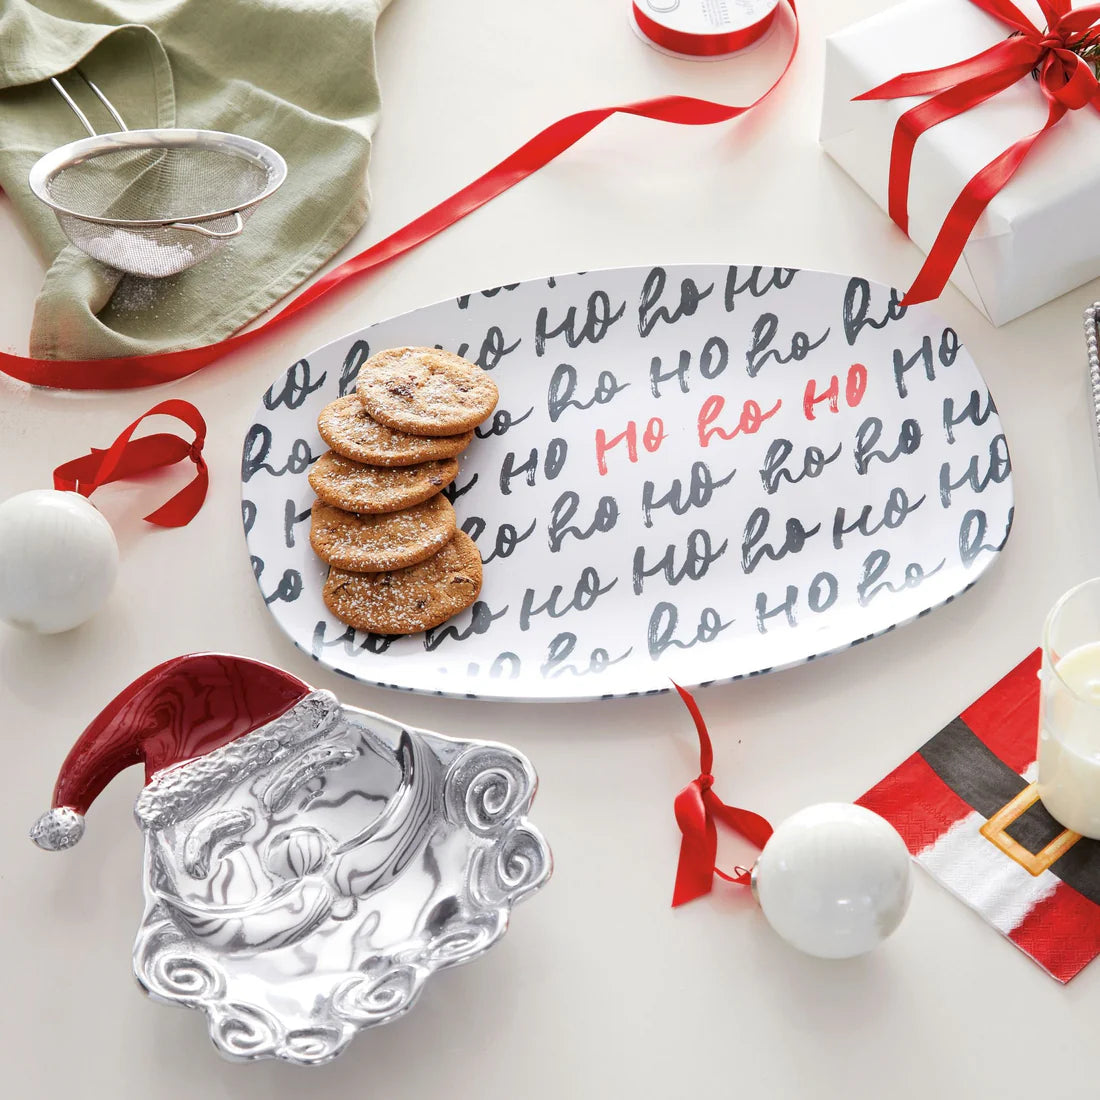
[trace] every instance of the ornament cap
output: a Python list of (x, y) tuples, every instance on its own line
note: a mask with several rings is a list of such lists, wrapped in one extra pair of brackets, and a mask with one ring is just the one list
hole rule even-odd
[(33, 842), (40, 848), (47, 851), (61, 851), (73, 846), (82, 838), (85, 828), (85, 817), (70, 807), (55, 807), (44, 813), (37, 819), (29, 834)]

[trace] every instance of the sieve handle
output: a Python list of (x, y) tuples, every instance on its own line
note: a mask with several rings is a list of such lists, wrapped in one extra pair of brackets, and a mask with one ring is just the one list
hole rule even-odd
[(51, 77), (51, 83), (63, 98), (70, 108), (75, 114), (90, 136), (97, 137), (97, 132), (91, 124), (88, 118), (60, 83), (56, 77)]
[(234, 213), (235, 224), (233, 228), (223, 231), (211, 230), (201, 225), (189, 222), (173, 222), (165, 227), (168, 228), (193, 232), (209, 238), (226, 239), (234, 237), (240, 234), (244, 227), (243, 219), (238, 211)]
[(100, 89), (79, 68), (75, 71), (108, 111), (122, 132), (128, 131), (126, 124), (112, 103)]
[[(126, 132), (128, 128), (120, 115), (111, 102), (97, 86), (79, 69), (79, 68), (74, 71), (94, 94), (110, 114), (122, 132)], [(82, 124), (90, 136), (99, 136), (88, 118), (56, 77), (51, 77), (51, 83), (59, 93)]]

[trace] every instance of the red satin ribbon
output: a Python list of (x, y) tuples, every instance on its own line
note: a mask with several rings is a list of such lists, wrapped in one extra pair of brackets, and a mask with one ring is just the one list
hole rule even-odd
[[(191, 482), (155, 511), (144, 517), (146, 521), (162, 527), (178, 527), (186, 525), (199, 512), (207, 493), (209, 478), (208, 469), (202, 454), (207, 429), (205, 421), (195, 406), (185, 400), (169, 399), (156, 405), (128, 426), (106, 450), (93, 448), (89, 454), (62, 464), (53, 471), (54, 488), (63, 491), (75, 491), (88, 498), (101, 485), (137, 476), (188, 458), (196, 465), (196, 473)], [(192, 428), (196, 436), (191, 443), (172, 433), (158, 433), (133, 440), (131, 436), (144, 419), (156, 415), (174, 416)]]
[(582, 111), (553, 123), (482, 176), (402, 228), (330, 271), (261, 326), (204, 347), (139, 356), (83, 360), (36, 359), (0, 352), (0, 371), (36, 386), (80, 390), (110, 390), (136, 388), (173, 381), (193, 373), (224, 355), (268, 334), (347, 281), (362, 276), (418, 246), (549, 163), (612, 115), (619, 113), (684, 125), (709, 125), (734, 119), (763, 102), (787, 75), (797, 51), (799, 27), (795, 0), (783, 0), (794, 16), (794, 34), (789, 57), (780, 75), (759, 98), (746, 105), (731, 106), (692, 97), (665, 96), (626, 105)]
[(682, 838), (672, 905), (676, 907), (711, 892), (715, 874), (727, 881), (748, 886), (751, 875), (749, 870), (737, 866), (732, 876), (716, 867), (717, 845), (716, 821), (720, 821), (762, 849), (772, 834), (774, 828), (762, 817), (752, 812), (724, 804), (713, 791), (713, 749), (703, 717), (694, 699), (684, 688), (673, 684), (693, 717), (700, 742), (700, 775), (678, 794), (675, 801), (675, 814)]
[(745, 28), (725, 33), (700, 34), (682, 31), (669, 27), (647, 16), (635, 2), (632, 13), (639, 28), (645, 36), (658, 45), (673, 52), (696, 57), (712, 57), (725, 55), (746, 48), (759, 40), (772, 24), (778, 7), (774, 8), (760, 20)]
[(1012, 30), (1013, 36), (968, 59), (936, 69), (902, 74), (859, 96), (857, 100), (888, 99), (918, 95), (932, 97), (905, 112), (897, 122), (892, 143), (889, 180), (889, 211), (893, 220), (908, 234), (908, 197), (914, 146), (923, 132), (980, 104), (1034, 71), (1049, 111), (1043, 127), (1019, 140), (987, 164), (968, 182), (951, 208), (918, 275), (903, 300), (904, 306), (936, 298), (946, 285), (978, 219), (992, 198), (1007, 184), (1041, 136), (1058, 123), (1067, 112), (1091, 105), (1100, 109), (1100, 84), (1090, 66), (1072, 48), (1100, 32), (1100, 3), (1071, 11), (1071, 0), (1037, 0), (1047, 21), (1047, 31), (1041, 31), (1009, 0), (969, 0)]

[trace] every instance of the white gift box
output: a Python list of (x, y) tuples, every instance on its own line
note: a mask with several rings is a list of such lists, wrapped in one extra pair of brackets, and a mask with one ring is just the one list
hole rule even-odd
[[(1100, 275), (1100, 113), (1090, 106), (1070, 113), (1038, 141), (1017, 173), (992, 200), (975, 227), (951, 281), (998, 326)], [(1009, 36), (1011, 29), (966, 0), (910, 0), (827, 38), (825, 87), (820, 139), (824, 148), (886, 212), (891, 143), (897, 118), (922, 98), (853, 102), (853, 98), (902, 73), (935, 68), (971, 57)], [(1046, 101), (1036, 81), (1025, 78), (992, 99), (922, 134), (916, 145), (909, 188), (909, 237), (927, 254), (953, 202), (973, 175), (1017, 140), (1041, 128), (1047, 117)], [(1015, 1), (1040, 30), (1046, 24), (1034, 0)]]

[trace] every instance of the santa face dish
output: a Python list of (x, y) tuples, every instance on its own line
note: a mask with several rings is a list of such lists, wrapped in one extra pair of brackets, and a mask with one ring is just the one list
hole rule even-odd
[(409, 1009), (432, 971), (477, 957), (505, 933), (511, 905), (544, 884), (551, 870), (550, 850), (525, 817), (537, 784), (529, 762), (509, 747), (483, 742), (458, 741), (341, 705), (330, 692), (312, 690), (288, 674), (241, 658), (207, 654), (169, 661), (130, 686), (89, 726), (62, 768), (53, 806), (31, 832), (43, 848), (68, 848), (80, 838), (86, 806), (121, 767), (145, 758), (147, 780), (134, 812), (145, 834), (145, 910), (134, 951), (135, 974), (151, 996), (205, 1011), (212, 1039), (223, 1054), (236, 1059), (275, 1058), (315, 1065), (335, 1057), (360, 1028), (391, 1020)]

